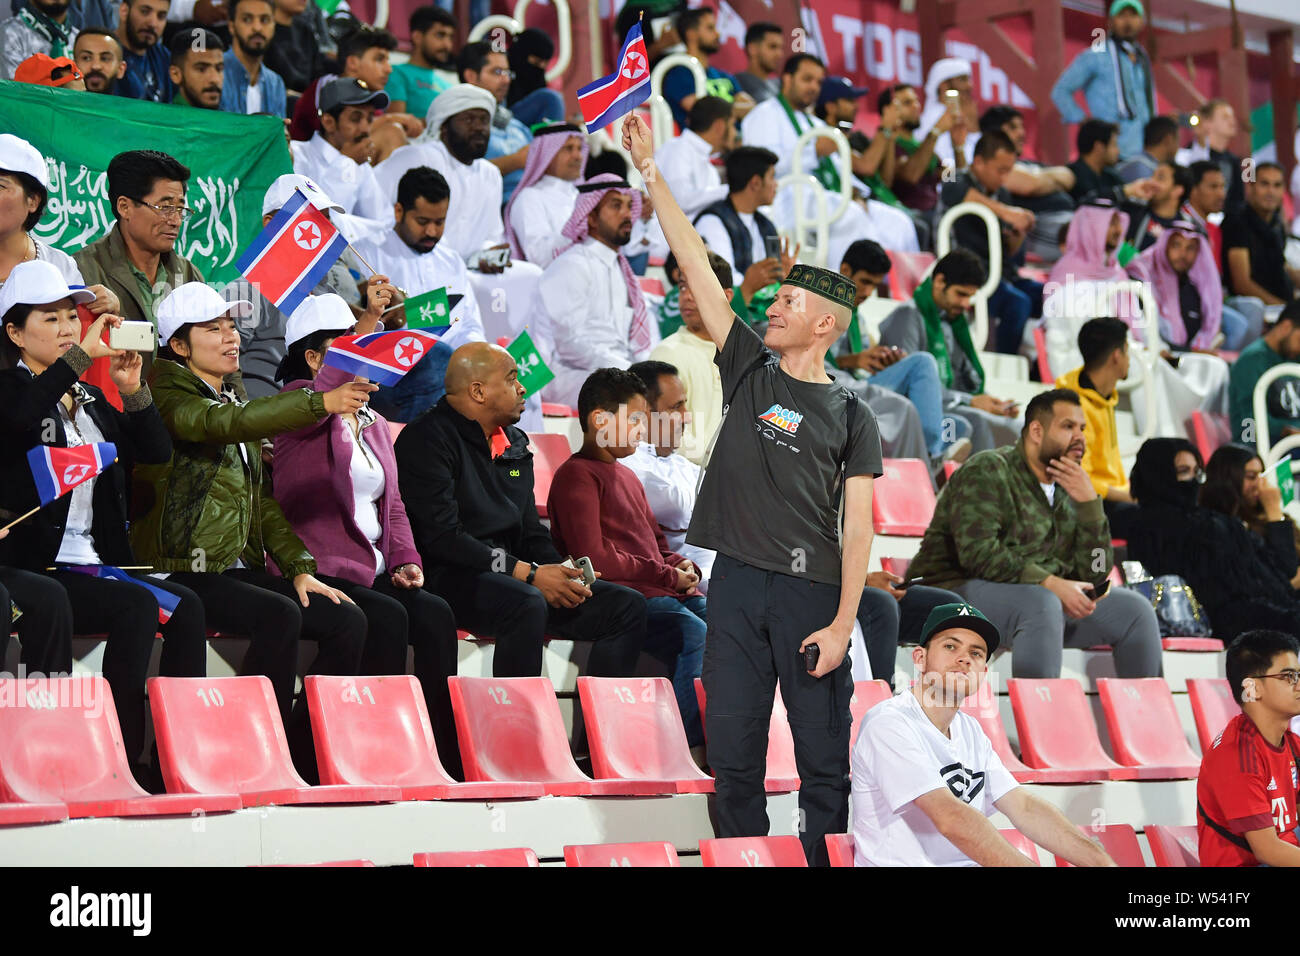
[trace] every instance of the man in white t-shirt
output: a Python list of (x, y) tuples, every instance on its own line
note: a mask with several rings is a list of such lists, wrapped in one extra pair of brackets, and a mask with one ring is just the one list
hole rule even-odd
[(967, 603), (937, 606), (928, 617), (912, 659), (921, 678), (911, 690), (874, 707), (864, 718), (852, 755), (852, 814), (856, 866), (1030, 866), (1033, 861), (1012, 846), (986, 818), (1000, 811), (1017, 829), (1038, 845), (1078, 866), (1115, 865), (1108, 855), (1054, 807), (1020, 787), (1001, 762), (975, 717), (958, 710), (965, 697), (976, 694), (986, 675), (988, 659), (999, 644), (999, 631), (980, 611)]

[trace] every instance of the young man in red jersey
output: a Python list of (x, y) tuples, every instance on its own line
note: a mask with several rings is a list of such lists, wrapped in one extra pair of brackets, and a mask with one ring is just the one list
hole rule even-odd
[(1297, 790), (1300, 785), (1300, 737), (1288, 730), (1291, 719), (1300, 714), (1300, 643), (1292, 635), (1270, 630), (1249, 630), (1239, 635), (1227, 649), (1226, 672), (1233, 694), (1244, 712), (1231, 720), (1204, 756), (1198, 780), (1198, 818), (1200, 866), (1300, 866), (1300, 841), (1297, 837)]

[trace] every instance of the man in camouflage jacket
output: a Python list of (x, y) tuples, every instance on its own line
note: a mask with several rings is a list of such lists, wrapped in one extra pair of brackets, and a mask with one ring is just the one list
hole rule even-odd
[(1109, 526), (1099, 497), (1079, 463), (1085, 449), (1085, 418), (1076, 393), (1060, 388), (1037, 395), (1027, 406), (1021, 439), (1015, 444), (976, 454), (953, 475), (942, 493), (909, 574), (928, 585), (952, 589), (984, 613), (1013, 647), (1013, 676), (1020, 678), (1059, 678), (1063, 648), (1112, 644), (1117, 675), (1126, 678), (1160, 676), (1162, 649), (1158, 624), (1151, 604), (1134, 591), (1113, 587), (1097, 598), (1113, 561)]

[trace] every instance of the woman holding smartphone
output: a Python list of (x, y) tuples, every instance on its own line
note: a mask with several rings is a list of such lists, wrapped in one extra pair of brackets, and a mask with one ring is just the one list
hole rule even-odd
[[(306, 703), (293, 707), (299, 636), (319, 644), (312, 673), (350, 675), (358, 673), (366, 632), (366, 619), (348, 597), (316, 578), (317, 564), (271, 497), (261, 453), (261, 440), (314, 424), (329, 415), (359, 410), (374, 386), (350, 382), (326, 393), (299, 389), (242, 403), (223, 379), (238, 368), (240, 340), (233, 315), (252, 308), (247, 300), (227, 301), (204, 283), (185, 283), (161, 301), (156, 311), (161, 347), (150, 378), (161, 416), (176, 445), (170, 461), (141, 468), (139, 477), (152, 491), (130, 533), (140, 557), (199, 595), (211, 627), (250, 638), (240, 673), (267, 675), (274, 687), (298, 771), (312, 781), (316, 775)], [(268, 556), (282, 576), (269, 572)]]
[[(0, 564), (46, 576), (61, 587), (71, 610), (72, 628), (82, 634), (106, 634), (103, 671), (113, 695), (128, 758), (144, 786), (156, 785), (139, 767), (145, 732), (145, 683), (156, 632), (165, 636), (160, 671), (164, 676), (200, 677), (205, 674), (205, 623), (202, 605), (194, 593), (173, 583), (148, 580), (148, 584), (180, 599), (166, 623), (160, 625), (158, 597), (142, 584), (100, 576), (105, 565), (138, 569), (127, 535), (129, 488), (132, 467), (160, 466), (172, 456), (172, 443), (147, 386), (140, 382), (141, 354), (111, 349), (102, 342), (105, 331), (122, 323), (120, 316), (101, 314), (82, 336), (76, 306), (94, 298), (87, 289), (69, 289), (55, 265), (41, 260), (15, 265), (0, 293), (0, 350), (6, 369), (0, 373), (0, 505), (12, 520), (40, 504), (27, 450), (40, 445), (63, 448), (108, 441), (116, 446), (118, 458), (100, 473), (20, 522), (0, 544)], [(77, 381), (94, 359), (108, 356), (112, 381), (121, 397), (123, 412), (111, 406), (100, 389)], [(19, 603), (48, 600), (42, 589), (15, 591)], [(71, 670), (70, 651), (46, 662), (59, 672)]]
[[(364, 405), (355, 410), (330, 415), (306, 427), (275, 438), (276, 498), (295, 531), (317, 559), (321, 581), (352, 598), (365, 614), (369, 626), (359, 673), (370, 675), (404, 674), (408, 643), (414, 648), (414, 671), (423, 689), (439, 754), (450, 773), (460, 776), (460, 761), (447, 681), (457, 670), (457, 635), (454, 615), (445, 600), (423, 589), (424, 575), (399, 489), (393, 442), (387, 420)], [(304, 389), (324, 392), (351, 380), (353, 375), (323, 364), (333, 339), (352, 330), (354, 319), (345, 301), (335, 294), (309, 297), (290, 317), (286, 330), (287, 353), (278, 373), (285, 394)]]

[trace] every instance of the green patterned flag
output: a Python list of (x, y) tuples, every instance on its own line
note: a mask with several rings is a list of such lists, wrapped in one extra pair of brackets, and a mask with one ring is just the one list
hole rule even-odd
[(1295, 482), (1293, 474), (1291, 457), (1288, 455), (1275, 466), (1275, 478), (1281, 493), (1281, 502), (1283, 507), (1289, 505), (1295, 498)]
[(281, 120), (274, 117), (247, 116), (192, 108), (0, 80), (0, 133), (11, 133), (28, 141), (47, 158), (50, 182), (49, 203), (34, 235), (70, 255), (106, 235), (114, 222), (108, 196), (106, 170), (110, 160), (120, 152), (139, 149), (160, 149), (191, 169), (185, 203), (195, 212), (182, 226), (174, 251), (197, 265), (211, 283), (239, 279), (235, 259), (260, 233), (263, 195), (276, 177), (293, 171)]
[(315, 0), (316, 4), (325, 14), (328, 17), (333, 15), (341, 4), (342, 0)]
[(448, 296), (445, 287), (432, 290), (406, 299), (404, 305), (407, 328), (445, 329), (450, 325)]
[(507, 350), (517, 363), (519, 380), (526, 390), (526, 394), (531, 395), (539, 391), (555, 377), (553, 372), (546, 366), (527, 331), (521, 332), (517, 338), (507, 346)]

